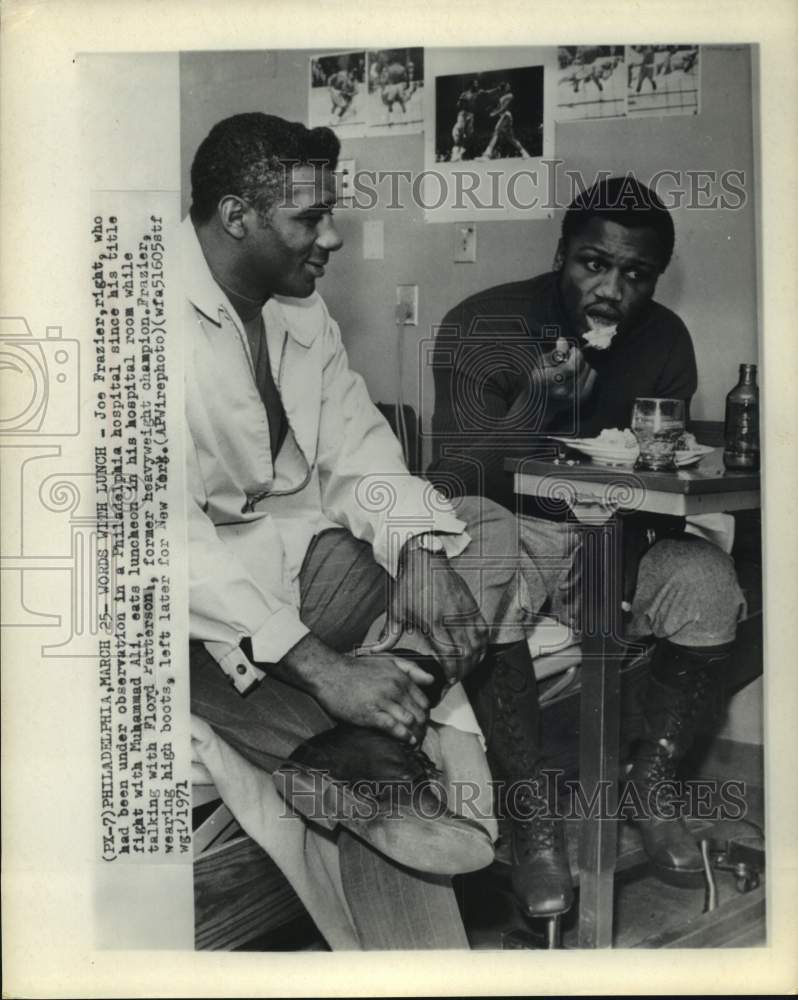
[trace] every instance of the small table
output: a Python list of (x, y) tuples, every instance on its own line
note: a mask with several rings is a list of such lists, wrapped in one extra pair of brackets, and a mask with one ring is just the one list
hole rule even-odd
[(583, 819), (579, 851), (579, 946), (586, 948), (611, 947), (614, 879), (617, 847), (617, 821), (601, 817), (612, 815), (617, 799), (620, 715), (620, 664), (626, 650), (621, 640), (622, 565), (622, 535), (615, 512), (641, 511), (680, 516), (753, 509), (761, 506), (759, 473), (725, 471), (720, 448), (693, 466), (670, 472), (651, 472), (594, 464), (590, 459), (506, 459), (505, 468), (514, 474), (514, 492), (546, 502), (563, 502), (595, 512), (583, 518), (580, 528), (585, 546), (585, 592), (590, 604), (584, 613), (583, 662), (580, 708), (580, 785), (588, 803), (594, 790), (600, 790), (599, 807)]

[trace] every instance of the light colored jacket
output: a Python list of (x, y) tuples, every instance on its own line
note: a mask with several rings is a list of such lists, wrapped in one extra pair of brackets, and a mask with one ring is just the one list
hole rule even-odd
[(317, 292), (306, 299), (270, 298), (263, 310), (269, 358), (288, 422), (288, 433), (273, 465), (265, 409), (257, 388), (247, 336), (234, 309), (210, 272), (189, 218), (181, 225), (181, 255), (185, 296), (187, 442), (189, 503), (190, 635), (204, 642), (241, 691), (263, 674), (251, 665), (238, 646), (242, 638), (250, 637), (255, 661), (276, 662), (309, 631), (300, 618), (299, 574), (312, 537), (329, 527), (343, 527), (372, 546), (376, 562), (395, 577), (400, 549), (409, 537), (432, 531), (440, 533), (448, 556), (460, 554), (470, 541), (464, 526), (433, 486), (407, 472), (398, 440), (369, 397), (363, 379), (350, 369), (338, 327)]

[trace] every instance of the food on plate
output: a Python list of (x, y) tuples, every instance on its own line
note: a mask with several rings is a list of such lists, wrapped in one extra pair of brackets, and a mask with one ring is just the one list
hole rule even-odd
[(635, 436), (630, 429), (611, 428), (602, 430), (597, 438), (585, 439), (573, 439), (554, 437), (560, 444), (568, 446), (591, 458), (593, 462), (601, 465), (616, 466), (632, 466), (638, 457), (639, 449)]
[(677, 441), (676, 448), (677, 451), (695, 451), (699, 446), (697, 440), (693, 434), (688, 432), (684, 432)]
[(584, 340), (588, 346), (597, 350), (604, 350), (608, 348), (617, 331), (617, 324), (610, 324), (604, 323), (589, 315), (587, 318), (590, 329), (584, 333)]
[(628, 428), (623, 429), (613, 428), (602, 430), (595, 441), (608, 447), (633, 449), (639, 447), (634, 433)]

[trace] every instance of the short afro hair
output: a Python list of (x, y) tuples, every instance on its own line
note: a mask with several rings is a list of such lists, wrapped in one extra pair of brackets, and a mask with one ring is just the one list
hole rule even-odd
[(294, 164), (324, 164), (335, 170), (340, 149), (339, 140), (331, 129), (322, 127), (309, 130), (303, 125), (259, 112), (236, 115), (218, 122), (199, 146), (191, 167), (192, 200), (191, 215), (195, 223), (202, 224), (211, 219), (222, 197), (234, 194), (255, 207), (262, 216), (268, 211), (281, 191), (286, 174)]
[(671, 259), (675, 242), (675, 232), (671, 214), (656, 193), (636, 180), (630, 173), (622, 177), (603, 179), (576, 197), (567, 210), (562, 223), (562, 237), (564, 241), (582, 232), (592, 218), (604, 219), (629, 228), (649, 228), (658, 235), (662, 253), (662, 271), (667, 267)]

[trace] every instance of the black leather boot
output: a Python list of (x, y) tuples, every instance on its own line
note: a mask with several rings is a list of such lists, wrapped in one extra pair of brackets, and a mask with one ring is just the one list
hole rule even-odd
[(479, 669), (467, 682), (469, 693), (488, 745), (488, 754), (493, 774), (505, 784), (506, 793), (500, 805), (508, 816), (512, 838), (512, 887), (523, 911), (529, 917), (553, 918), (567, 912), (573, 901), (572, 883), (565, 844), (563, 820), (554, 815), (544, 790), (545, 781), (541, 771), (542, 759), (539, 704), (532, 660), (525, 641), (517, 644), (492, 649)]
[(704, 876), (701, 853), (683, 818), (684, 804), (677, 778), (678, 766), (711, 715), (709, 709), (718, 696), (724, 668), (730, 658), (731, 644), (714, 647), (684, 647), (660, 639), (655, 647), (649, 684), (643, 708), (643, 736), (638, 745), (628, 777), (635, 814), (632, 819), (641, 831), (644, 849), (657, 876), (669, 884), (688, 887), (702, 885)]

